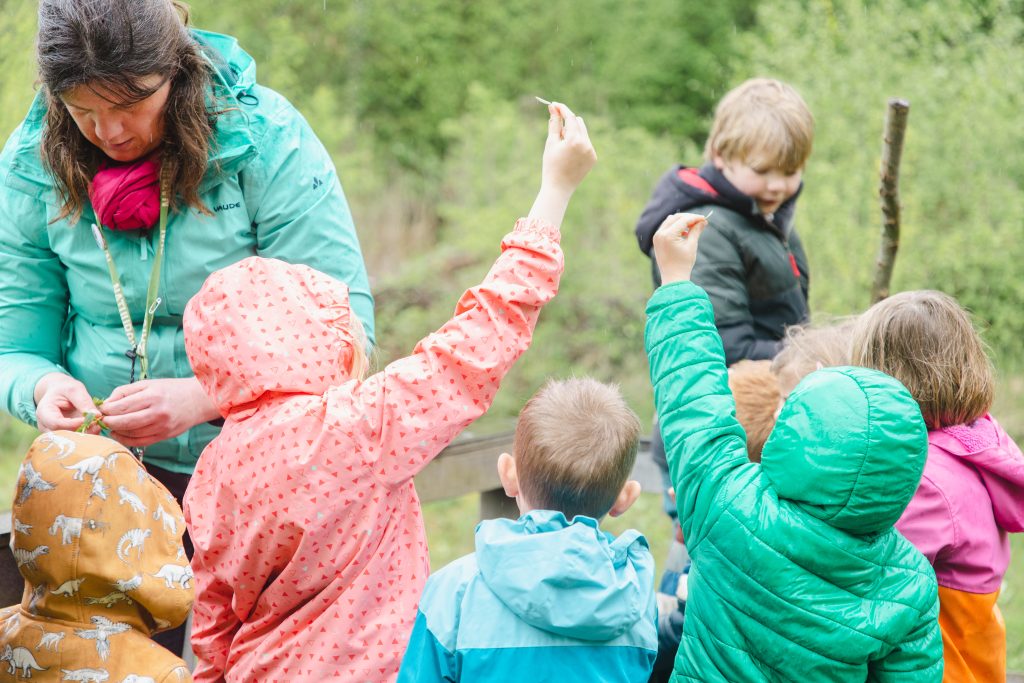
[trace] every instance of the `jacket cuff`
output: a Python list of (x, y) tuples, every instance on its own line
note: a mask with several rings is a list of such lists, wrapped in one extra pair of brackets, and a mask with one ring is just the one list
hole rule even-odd
[(33, 427), (37, 427), (36, 410), (34, 395), (36, 385), (43, 376), (56, 372), (67, 374), (66, 370), (58, 365), (38, 358), (32, 363), (11, 363), (0, 376), (0, 385), (6, 384), (8, 389), (6, 400), (6, 408), (11, 415)]
[(535, 233), (559, 243), (561, 237), (561, 233), (558, 227), (541, 219), (536, 218), (522, 217), (516, 221), (513, 231), (518, 232)]

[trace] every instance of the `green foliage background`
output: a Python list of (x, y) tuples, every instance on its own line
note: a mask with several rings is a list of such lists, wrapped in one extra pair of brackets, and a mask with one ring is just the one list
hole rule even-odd
[[(848, 314), (866, 307), (880, 227), (877, 186), (886, 99), (904, 97), (911, 105), (901, 178), (903, 233), (893, 289), (938, 288), (957, 296), (982, 321), (1002, 375), (997, 413), (1019, 439), (1024, 438), (1022, 368), (1024, 222), (1024, 0), (643, 0), (505, 0), (499, 3), (468, 0), (248, 0), (244, 3), (194, 0), (192, 21), (200, 27), (233, 34), (257, 60), (259, 79), (295, 101), (334, 156), (355, 215), (376, 295), (381, 363), (402, 354), (449, 315), (461, 290), (482, 277), (504, 232), (528, 209), (537, 186), (547, 112), (532, 97), (563, 100), (585, 116), (601, 161), (577, 193), (564, 225), (567, 268), (560, 296), (544, 311), (533, 348), (509, 376), (487, 420), (504, 424), (547, 375), (587, 374), (619, 382), (637, 411), (650, 418), (651, 401), (642, 346), (643, 306), (650, 289), (647, 261), (635, 246), (632, 227), (658, 176), (674, 161), (697, 165), (714, 103), (726, 90), (753, 75), (768, 75), (789, 81), (801, 91), (817, 117), (817, 134), (797, 219), (812, 265), (811, 308), (821, 314)], [(6, 137), (20, 121), (32, 97), (35, 2), (0, 0), (0, 136)], [(1012, 571), (1004, 602), (1011, 633), (1011, 666), (1024, 669), (1022, 582)], [(0, 421), (0, 479), (10, 479), (30, 432)]]

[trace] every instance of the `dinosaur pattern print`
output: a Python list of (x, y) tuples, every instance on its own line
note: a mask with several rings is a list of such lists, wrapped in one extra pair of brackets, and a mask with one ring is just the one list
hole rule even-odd
[(65, 469), (74, 472), (73, 479), (80, 481), (84, 481), (85, 476), (89, 476), (94, 480), (105, 463), (105, 459), (101, 456), (92, 456), (78, 462), (70, 466), (62, 465)]
[(97, 669), (84, 668), (72, 670), (61, 669), (62, 677), (61, 681), (74, 681), (84, 683), (104, 683), (109, 680), (109, 672), (103, 669)]
[(128, 579), (118, 579), (114, 581), (114, 586), (123, 593), (126, 593), (130, 591), (135, 590), (142, 585), (143, 578), (141, 574), (140, 575), (136, 575)]
[(178, 534), (177, 533), (179, 519), (173, 514), (164, 509), (163, 505), (158, 505), (153, 515), (153, 519), (157, 521), (161, 521), (166, 532), (172, 535)]
[(38, 665), (31, 651), (23, 647), (13, 647), (7, 644), (0, 655), (0, 662), (6, 662), (8, 665), (8, 673), (17, 676), (19, 675), (24, 678), (31, 678), (34, 671), (46, 671), (47, 669)]
[(19, 479), (24, 478), (24, 485), (20, 487), (17, 502), (22, 503), (26, 502), (34, 491), (51, 491), (55, 486), (51, 483), (46, 481), (42, 477), (34, 468), (31, 463), (26, 462), (22, 465)]
[(45, 631), (40, 625), (41, 635), (40, 640), (35, 649), (37, 651), (44, 649), (54, 652), (58, 652), (60, 644), (66, 635), (64, 631), (50, 633)]
[(70, 544), (72, 540), (79, 537), (82, 531), (82, 518), (76, 518), (68, 517), (62, 514), (58, 514), (55, 518), (49, 530), (50, 535), (54, 535), (59, 531), (61, 534), (61, 541), (62, 545)]
[(482, 282), (463, 293), (452, 318), (417, 344), (412, 353), (362, 381), (348, 377), (351, 352), (350, 312), (345, 286), (315, 270), (268, 259), (250, 258), (214, 273), (187, 306), (184, 319), (186, 350), (198, 380), (226, 420), (220, 435), (202, 452), (185, 498), (186, 521), (196, 550), (192, 560), (197, 597), (192, 634), (196, 681), (394, 681), (430, 568), (422, 517), (412, 478), (490, 405), (503, 377), (529, 345), (541, 309), (556, 293), (563, 265), (557, 227), (525, 218), (502, 241), (500, 255)]
[(139, 497), (134, 494), (126, 487), (122, 485), (118, 487), (119, 504), (123, 504), (127, 503), (135, 512), (143, 514), (147, 513), (147, 508), (143, 503)]
[(73, 453), (76, 447), (75, 442), (58, 434), (53, 432), (49, 432), (40, 437), (41, 453), (49, 453), (53, 448), (57, 452), (49, 458), (59, 460), (64, 458)]
[(51, 592), (55, 595), (73, 596), (76, 593), (84, 580), (84, 576), (76, 579), (70, 579), (62, 584)]
[(108, 490), (100, 476), (93, 479), (91, 494), (90, 495), (100, 498), (102, 500), (107, 500), (108, 494)]
[(182, 566), (174, 564), (166, 564), (156, 573), (153, 576), (164, 580), (168, 589), (179, 588), (189, 588), (189, 582), (193, 579), (193, 572), (190, 565), (186, 565)]
[(39, 570), (36, 564), (36, 560), (50, 551), (48, 545), (41, 545), (29, 550), (25, 548), (17, 547), (13, 548), (13, 552), (18, 568), (24, 567), (31, 570)]
[(183, 518), (180, 508), (161, 484), (152, 478), (125, 447), (106, 437), (66, 432), (40, 435), (33, 443), (19, 471), (13, 510), (12, 552), (25, 583), (21, 604), (0, 609), (0, 680), (79, 681), (86, 683), (191, 683), (192, 677), (182, 659), (152, 641), (153, 633), (180, 625), (188, 615), (193, 598), (192, 577), (182, 546)]
[(116, 551), (118, 557), (127, 564), (131, 564), (131, 559), (130, 555), (133, 551), (137, 551), (140, 561), (143, 555), (145, 542), (152, 534), (152, 529), (135, 528), (130, 530), (122, 535), (117, 544)]

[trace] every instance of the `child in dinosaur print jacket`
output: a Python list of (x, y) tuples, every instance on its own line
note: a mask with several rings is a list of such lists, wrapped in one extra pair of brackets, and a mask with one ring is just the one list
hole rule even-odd
[(180, 625), (186, 619), (193, 600), (192, 575), (182, 544), (184, 525), (179, 506), (163, 486), (151, 477), (124, 445), (101, 436), (59, 431), (38, 436), (21, 466), (12, 511), (12, 552), (25, 583), (21, 604), (0, 610), (0, 680), (80, 681), (102, 683), (186, 683), (192, 680), (183, 660), (150, 639), (153, 633)]
[(503, 376), (529, 345), (541, 307), (555, 295), (563, 265), (558, 232), (570, 196), (596, 160), (584, 123), (563, 105), (551, 105), (540, 192), (531, 211), (502, 242), (502, 253), (482, 283), (464, 293), (451, 320), (419, 342), (412, 353), (365, 380), (364, 342), (344, 285), (310, 268), (254, 257), (212, 274), (185, 312), (186, 349), (197, 377), (226, 420), (222, 433), (202, 454), (185, 499), (185, 513), (195, 547), (196, 601), (192, 646), (198, 658), (195, 680), (388, 681), (396, 676), (429, 567), (425, 535), (412, 477), (489, 406)]

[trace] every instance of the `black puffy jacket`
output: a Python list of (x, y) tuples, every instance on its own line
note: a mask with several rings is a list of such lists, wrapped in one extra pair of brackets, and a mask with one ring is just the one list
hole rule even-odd
[(769, 220), (759, 209), (755, 200), (739, 191), (710, 163), (698, 169), (675, 165), (659, 181), (636, 226), (639, 247), (651, 258), (655, 287), (661, 284), (652, 249), (652, 237), (666, 216), (682, 211), (707, 214), (714, 209), (708, 228), (703, 234), (691, 280), (707, 292), (713, 304), (716, 326), (722, 339), (728, 365), (743, 359), (770, 359), (776, 354), (786, 327), (808, 321), (809, 266), (802, 245), (793, 224), (795, 204), (800, 191), (784, 203)]

